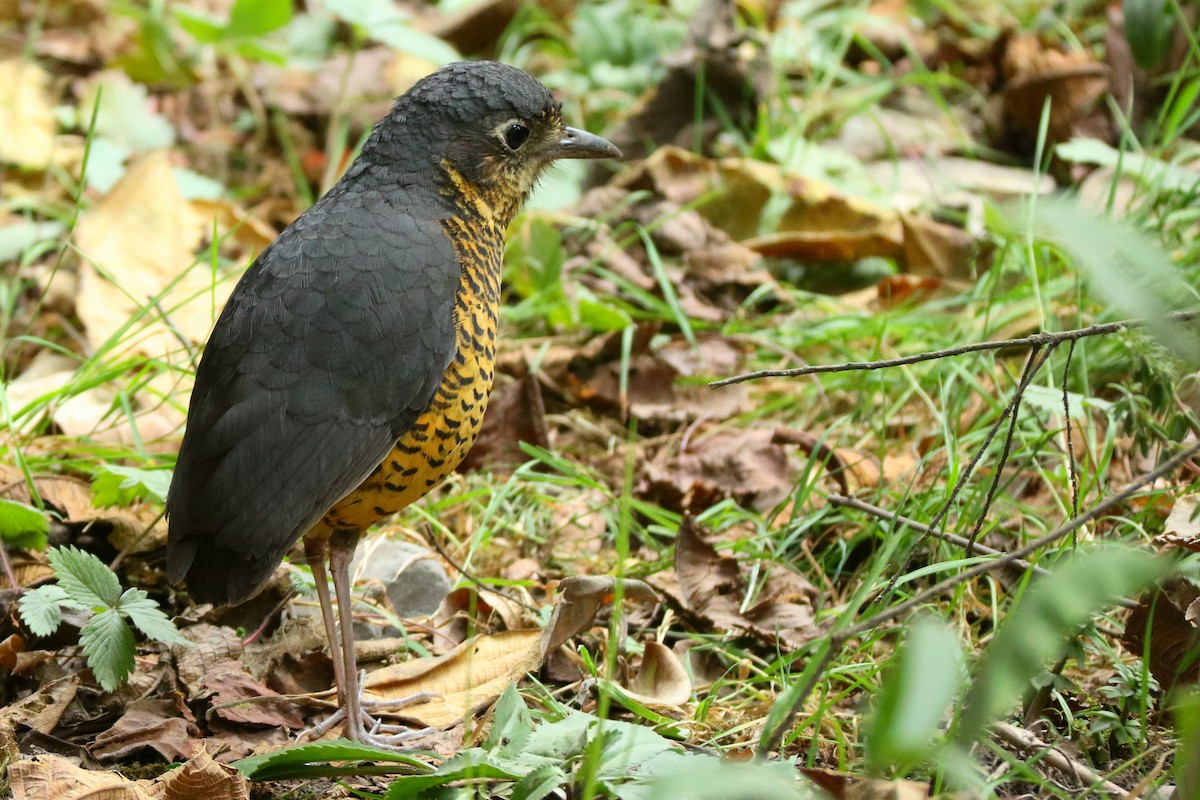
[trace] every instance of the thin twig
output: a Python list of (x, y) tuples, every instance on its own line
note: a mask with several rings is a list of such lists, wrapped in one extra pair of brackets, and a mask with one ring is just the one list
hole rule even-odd
[(1032, 732), (1006, 722), (995, 722), (992, 726), (994, 733), (1003, 741), (1016, 748), (1024, 759), (1036, 756), (1038, 763), (1045, 764), (1072, 779), (1075, 783), (1089, 791), (1099, 790), (1117, 798), (1126, 798), (1130, 796), (1128, 791), (1103, 777), (1085, 765), (1069, 757), (1061, 750), (1043, 741)]
[(1071, 511), (1073, 515), (1079, 514), (1079, 495), (1080, 483), (1075, 458), (1069, 401), (1068, 382), (1072, 359), (1076, 342), (1071, 340), (1067, 351), (1062, 382), (1062, 394), (1064, 414), (1064, 428), (1066, 435), (1066, 447), (1067, 451), (1069, 476), (1072, 493), (1072, 502)]
[[(765, 377), (791, 377), (836, 372), (874, 370), (906, 365), (975, 352), (1016, 347), (1045, 346), (1147, 326), (1160, 320), (1132, 319), (1115, 322), (1098, 324), (1083, 328), (1057, 332), (1043, 332), (1020, 338), (974, 343), (892, 359), (868, 362), (853, 362), (825, 365), (815, 365), (783, 370), (763, 370), (734, 376), (711, 382), (709, 386), (722, 386)], [(1186, 322), (1200, 317), (1200, 310), (1175, 312), (1167, 315), (1161, 321), (1174, 322)]]
[(832, 661), (848, 641), (885, 623), (905, 615), (946, 591), (981, 575), (1012, 564), (1059, 540), (1129, 499), (1144, 486), (1177, 469), (1200, 452), (1200, 443), (1196, 443), (1164, 462), (1160, 466), (1136, 479), (1120, 492), (1100, 502), (1088, 511), (1074, 517), (1056, 529), (1019, 549), (969, 568), (932, 586), (903, 602), (888, 608), (845, 629), (831, 632), (828, 639), (829, 644), (820, 669), (815, 670), (805, 689), (794, 697), (790, 707), (778, 726), (772, 729), (764, 729), (756, 750), (756, 758), (762, 759), (778, 747), (798, 712), (815, 686), (825, 666)]
[[(1042, 352), (1041, 345), (1037, 345), (1031, 352), (1021, 379), (1012, 396), (999, 416), (988, 431), (984, 441), (958, 478), (951, 491), (950, 495), (930, 522), (930, 528), (938, 529), (948, 514), (959, 494), (973, 474), (1003, 424), (1011, 415), (1015, 417), (1015, 412), (1022, 396), (1029, 384), (1054, 350), (1053, 345)], [(887, 597), (892, 593), (900, 577), (906, 574), (916, 553), (924, 545), (925, 536), (914, 544), (900, 569), (895, 572), (880, 596)]]
[[(973, 544), (977, 541), (986, 522), (1011, 451), (1011, 445), (1015, 436), (1021, 403), (1024, 394), (1035, 375), (1046, 362), (1057, 347), (1052, 345), (1038, 358), (1039, 347), (1032, 349), (1026, 364), (1026, 368), (1005, 412), (1008, 416), (1009, 428), (1003, 443), (1001, 455), (992, 477), (984, 503), (968, 540)], [(1003, 421), (1003, 417), (995, 423), (993, 431), (997, 430)], [(987, 444), (979, 452), (980, 459)]]
[[(905, 526), (950, 543), (986, 555), (1004, 555), (1001, 551), (978, 542), (974, 543), (963, 537), (933, 528), (925, 523), (895, 513), (853, 497), (839, 494), (831, 494), (826, 497), (830, 503), (835, 506), (851, 508), (862, 511), (876, 517)], [(1021, 570), (1032, 570), (1035, 574), (1050, 575), (1051, 571), (1024, 560), (1018, 559), (1013, 562), (1013, 566)]]

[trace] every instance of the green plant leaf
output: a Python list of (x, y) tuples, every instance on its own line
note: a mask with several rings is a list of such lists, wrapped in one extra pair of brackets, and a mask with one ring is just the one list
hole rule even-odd
[(1084, 550), (1064, 560), (1054, 574), (1038, 579), (1003, 622), (978, 664), (977, 677), (967, 695), (955, 738), (964, 749), (980, 735), (984, 727), (1014, 704), (1047, 662), (1062, 652), (1068, 640), (1102, 607), (1116, 598), (1136, 592), (1164, 574), (1171, 563), (1140, 550), (1117, 546), (1104, 546)]
[(121, 598), (121, 588), (117, 576), (95, 556), (72, 546), (51, 548), (48, 552), (48, 559), (59, 584), (70, 598), (82, 605), (95, 611), (112, 609)]
[(527, 744), (534, 726), (532, 718), (514, 683), (510, 683), (497, 701), (494, 707), (492, 724), (483, 747), (490, 752), (520, 753)]
[(164, 506), (173, 473), (168, 469), (142, 469), (112, 465), (105, 465), (92, 476), (93, 504), (98, 507), (126, 506), (138, 499), (151, 501)]
[(714, 757), (696, 754), (670, 753), (646, 762), (632, 772), (633, 780), (622, 785), (608, 785), (614, 795), (622, 800), (753, 800), (766, 797), (775, 800), (799, 800), (817, 795), (806, 783), (797, 783), (795, 766), (785, 761), (761, 763), (734, 763)]
[(118, 611), (126, 616), (144, 634), (152, 640), (174, 644), (191, 645), (191, 641), (185, 638), (158, 605), (146, 592), (138, 588), (129, 588), (122, 594), (115, 607)]
[(557, 789), (566, 785), (568, 781), (566, 773), (557, 765), (545, 765), (532, 771), (516, 782), (512, 789), (510, 800), (542, 800), (548, 796)]
[(1037, 235), (1053, 243), (1070, 256), (1086, 274), (1098, 294), (1123, 314), (1147, 319), (1147, 327), (1162, 344), (1190, 364), (1200, 364), (1200, 338), (1192, 328), (1163, 321), (1167, 312), (1197, 303), (1197, 290), (1185, 280), (1162, 245), (1144, 232), (1088, 212), (1072, 202), (1044, 198), (1036, 204)]
[(100, 612), (86, 622), (80, 632), (80, 639), (87, 661), (100, 685), (108, 692), (114, 692), (120, 687), (134, 667), (135, 644), (132, 631), (119, 612), (110, 608)]
[(204, 44), (214, 44), (220, 40), (225, 29), (221, 23), (209, 17), (200, 14), (190, 9), (175, 6), (172, 10), (182, 29), (190, 35), (198, 42)]
[(905, 641), (891, 662), (865, 731), (866, 754), (870, 768), (880, 775), (892, 769), (903, 775), (905, 765), (922, 761), (930, 756), (929, 743), (946, 717), (949, 704), (962, 685), (964, 660), (961, 646), (956, 636), (942, 621), (931, 617), (921, 617), (910, 626)]
[(41, 550), (45, 548), (49, 525), (46, 513), (26, 504), (0, 498), (0, 539), (15, 547), (31, 550)]
[(289, 747), (266, 754), (242, 759), (231, 764), (249, 779), (255, 781), (278, 780), (336, 774), (353, 774), (355, 768), (351, 766), (340, 770), (331, 770), (327, 762), (380, 762), (393, 763), (424, 773), (432, 772), (430, 765), (416, 756), (420, 752), (395, 752), (344, 739), (336, 739)]
[(1143, 69), (1155, 69), (1162, 65), (1171, 49), (1176, 27), (1176, 19), (1169, 0), (1123, 0), (1123, 12), (1125, 36), (1136, 64)]
[(1173, 704), (1176, 734), (1179, 742), (1175, 753), (1174, 774), (1177, 787), (1177, 796), (1183, 798), (1200, 796), (1200, 689), (1192, 687), (1177, 694)]
[(472, 748), (460, 752), (429, 774), (397, 778), (390, 786), (385, 796), (386, 800), (406, 800), (415, 799), (427, 790), (460, 780), (505, 780), (514, 781), (524, 776), (498, 765), (484, 750), (477, 748)]
[(19, 608), (22, 619), (35, 636), (48, 636), (54, 633), (61, 623), (63, 605), (72, 604), (63, 588), (55, 584), (48, 584), (23, 592), (19, 602)]
[(231, 10), (229, 20), (223, 30), (223, 38), (253, 37), (265, 35), (286, 25), (292, 19), (293, 5), (292, 0), (236, 0)]

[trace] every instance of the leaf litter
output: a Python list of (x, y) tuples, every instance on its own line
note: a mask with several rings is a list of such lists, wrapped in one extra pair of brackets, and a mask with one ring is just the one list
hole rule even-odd
[[(956, 69), (989, 94), (991, 134), (970, 114), (935, 115), (910, 97), (907, 116), (881, 109), (885, 146), (869, 142), (857, 157), (878, 162), (862, 182), (798, 169), (779, 141), (766, 145), (778, 164), (730, 150), (728, 125), (752, 135), (755, 109), (773, 102), (771, 47), (737, 21), (734, 3), (709, 3), (674, 54), (657, 60), (660, 77), (610, 133), (641, 155), (613, 179), (597, 172), (574, 208), (546, 218), (538, 234), (560, 237), (564, 292), (575, 316), (546, 317), (538, 336), (505, 341), (500, 382), (478, 448), (445, 495), (479, 485), (478, 474), (555, 474), (549, 461), (528, 467), (531, 447), (576, 458), (595, 483), (572, 491), (539, 488), (542, 517), (528, 513), (489, 543), (509, 585), (460, 587), (447, 599), (441, 619), (409, 620), (405, 636), (364, 640), (364, 650), (403, 660), (372, 671), (367, 683), (378, 700), (427, 691), (433, 697), (401, 715), (456, 732), (437, 746), (460, 750), (474, 718), (529, 672), (558, 675), (587, 697), (578, 647), (601, 652), (612, 595), (616, 496), (628, 478), (630, 503), (648, 504), (654, 537), (669, 529), (674, 552), (636, 543), (631, 562), (646, 583), (626, 582), (626, 618), (639, 621), (639, 652), (622, 652), (615, 683), (634, 717), (649, 708), (685, 720), (706, 687), (747, 668), (691, 646), (697, 635), (747, 647), (754, 657), (795, 650), (823, 635), (822, 594), (783, 559), (752, 556), (736, 542), (739, 526), (721, 523), (731, 507), (782, 520), (807, 464), (820, 464), (819, 480), (843, 493), (918, 480), (910, 447), (885, 452), (816, 428), (749, 419), (776, 392), (740, 385), (713, 392), (703, 384), (763, 358), (744, 322), (794, 304), (786, 270), (883, 258), (896, 272), (837, 302), (866, 313), (952, 299), (988, 269), (990, 252), (979, 222), (983, 201), (1054, 186), (1046, 175), (961, 158), (986, 134), (1022, 154), (1049, 98), (1051, 144), (1087, 134), (1111, 140), (1096, 102), (1110, 82), (1093, 57), (1023, 34), (976, 40), (945, 22), (914, 29), (904, 3), (873, 3), (858, 34), (898, 60)], [(349, 148), (323, 146), (337, 124), (351, 141), (427, 63), (387, 47), (320, 54), (316, 70), (256, 63), (249, 83), (223, 74), (181, 91), (165, 73), (149, 81), (136, 38), (114, 36), (113, 15), (84, 3), (97, 32), (85, 34), (52, 11), (34, 48), (53, 69), (88, 75), (76, 86), (24, 61), (1, 61), (0, 118), (21, 135), (0, 141), (0, 160), (23, 169), (3, 175), (3, 196), (63, 204), (69, 193), (43, 177), (51, 165), (81, 180), (82, 139), (54, 108), (85, 116), (95, 86), (103, 84), (110, 100), (99, 133), (122, 148), (96, 155), (88, 186), (70, 256), (41, 255), (20, 272), (55, 314), (35, 318), (57, 351), (13, 348), (4, 390), (27, 414), (16, 425), (28, 452), (59, 464), (60, 473), (33, 475), (51, 534), (117, 559), (177, 615), (194, 648), (142, 644), (133, 682), (118, 694), (101, 693), (66, 638), (38, 640), (9, 619), (1, 631), (0, 666), (14, 701), (0, 713), (4, 727), (82, 742), (109, 762), (185, 760), (185, 766), (151, 782), (132, 782), (43, 755), (28, 755), (9, 768), (16, 797), (69, 796), (98, 780), (131, 796), (246, 797), (245, 780), (219, 764), (278, 746), (326, 707), (332, 667), (282, 568), (267, 593), (230, 628), (230, 613), (189, 607), (166, 587), (154, 559), (163, 531), (152, 499), (100, 512), (79, 460), (170, 452), (182, 425), (190, 363), (237, 271), (300, 211), (296, 181), (320, 184), (343, 163)], [(1149, 648), (1153, 675), (1167, 685), (1195, 640), (1195, 598), (1177, 586), (1156, 600), (1171, 618), (1143, 626), (1148, 600), (1130, 618), (1129, 649)], [(147, 380), (130, 372), (87, 388), (75, 387), (83, 360), (112, 346), (114, 353), (150, 356), (166, 366)], [(256, 93), (289, 117), (280, 136), (295, 136), (299, 170), (262, 131), (246, 131), (237, 100)], [(464, 19), (511, 19), (510, 4), (484, 2), (449, 18), (434, 10), (419, 23), (465, 48), (482, 47)], [(923, 795), (924, 785), (851, 779), (840, 773), (828, 782), (835, 796)], [(919, 403), (879, 423), (891, 436), (932, 427)], [(4, 498), (38, 509), (20, 471), (0, 463)], [(28, 553), (10, 552), (20, 586), (33, 586), (50, 576)], [(784, 41), (800, 29), (793, 15), (763, 8), (770, 35)], [(906, 190), (925, 177), (919, 192), (881, 200), (898, 151)], [(204, 176), (214, 164), (219, 197), (199, 196), (180, 166)], [(535, 737), (575, 730), (582, 742), (591, 723), (573, 716), (541, 727)], [(477, 532), (453, 507), (439, 521), (465, 542)], [(1162, 545), (1192, 547), (1191, 528), (1176, 519)], [(706, 80), (717, 102), (698, 116), (693, 97)], [(193, 781), (186, 795), (161, 789), (171, 775)], [(95, 72), (121, 52), (130, 74)], [(733, 726), (747, 719), (717, 703), (711, 714)], [(639, 740), (651, 754), (675, 750), (660, 737)], [(530, 212), (511, 235), (520, 238), (540, 216)], [(135, 448), (93, 454), (96, 441)], [(1026, 310), (1010, 325), (1036, 325), (1038, 315)], [(5, 211), (0, 231), (27, 220)], [(70, 397), (43, 405), (39, 399), (67, 389)], [(573, 18), (568, 4), (552, 12), (560, 22)], [(236, 203), (224, 188), (249, 189)]]

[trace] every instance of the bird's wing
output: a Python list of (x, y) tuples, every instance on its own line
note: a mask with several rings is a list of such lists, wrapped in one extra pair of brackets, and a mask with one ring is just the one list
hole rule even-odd
[(256, 261), (236, 288), (214, 330), (197, 373), (188, 422), (168, 501), (168, 575), (175, 582), (187, 574), (190, 592), (198, 601), (235, 602), (255, 592), (287, 551), (335, 503), (362, 482), (383, 459), (398, 437), (428, 406), (455, 351), (454, 305), (459, 279), (457, 258), (428, 201), (419, 206), (406, 195), (388, 197), (378, 191), (329, 195), (287, 229)]

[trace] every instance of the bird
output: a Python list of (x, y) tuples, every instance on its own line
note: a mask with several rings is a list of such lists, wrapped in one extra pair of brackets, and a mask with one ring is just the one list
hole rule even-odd
[[(354, 650), (349, 571), (356, 543), (369, 526), (423, 497), (460, 463), (479, 433), (494, 375), (506, 230), (548, 166), (560, 159), (619, 158), (620, 150), (600, 136), (565, 125), (561, 105), (541, 82), (518, 68), (487, 60), (448, 64), (415, 83), (376, 125), (341, 178), (258, 255), (237, 283), (212, 330), (196, 372), (185, 429), (166, 502), (168, 529), (166, 572), (172, 584), (184, 581), (194, 602), (235, 605), (257, 594), (292, 547), (302, 542), (304, 559), (312, 568), (334, 669), (339, 708), (330, 720), (343, 721), (345, 738), (386, 747), (397, 747), (400, 734), (391, 735), (364, 707)], [(333, 580), (337, 620), (327, 577)]]

